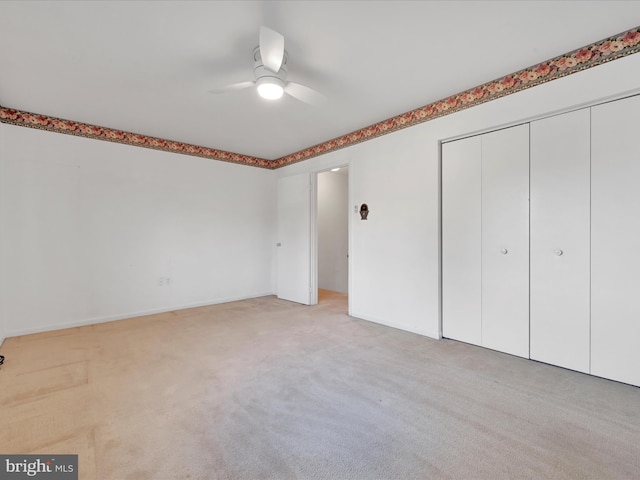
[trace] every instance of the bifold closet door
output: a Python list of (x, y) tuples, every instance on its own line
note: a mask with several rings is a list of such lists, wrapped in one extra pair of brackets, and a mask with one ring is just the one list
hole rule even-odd
[(640, 133), (640, 95), (601, 105), (592, 108), (592, 279), (591, 302), (591, 373), (600, 376), (640, 386)]
[(531, 168), (531, 235), (530, 358), (587, 373), (590, 367), (590, 108), (531, 122)]
[(442, 294), (443, 336), (449, 338), (481, 346), (481, 147), (480, 137), (471, 137), (442, 145), (442, 279), (443, 289)]
[(529, 125), (526, 124), (481, 135), (482, 166), (481, 219), (481, 276), (482, 346), (523, 357), (529, 358)]

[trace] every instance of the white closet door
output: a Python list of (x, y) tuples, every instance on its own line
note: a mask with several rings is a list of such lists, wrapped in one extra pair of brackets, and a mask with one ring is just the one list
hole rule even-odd
[(481, 172), (480, 137), (471, 137), (442, 145), (442, 216), (443, 228), (442, 248), (443, 302), (442, 306), (443, 324), (443, 336), (477, 345), (481, 345), (481, 258), (480, 242), (481, 238)]
[(590, 137), (590, 109), (585, 109), (531, 123), (531, 267), (530, 358), (587, 373), (590, 367)]
[(591, 373), (600, 376), (640, 386), (640, 133), (640, 97), (636, 96), (592, 108), (592, 236)]
[(482, 346), (523, 357), (529, 357), (529, 174), (529, 128), (527, 124), (482, 135), (482, 256)]

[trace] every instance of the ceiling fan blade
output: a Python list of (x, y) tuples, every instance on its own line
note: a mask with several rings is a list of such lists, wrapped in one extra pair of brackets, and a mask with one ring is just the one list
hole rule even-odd
[(327, 98), (323, 95), (316, 91), (304, 85), (293, 82), (288, 82), (285, 87), (285, 92), (295, 98), (303, 102), (316, 106), (320, 105), (325, 102), (326, 102)]
[(212, 89), (207, 92), (211, 93), (216, 94), (243, 89), (251, 87), (255, 85), (255, 81), (248, 81), (228, 85), (221, 87)]
[(261, 58), (264, 66), (276, 74), (280, 70), (284, 56), (284, 37), (279, 33), (261, 25), (260, 30), (259, 45)]

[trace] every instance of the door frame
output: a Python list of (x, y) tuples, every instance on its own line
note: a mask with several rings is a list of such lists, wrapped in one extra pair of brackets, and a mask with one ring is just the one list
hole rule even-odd
[[(352, 181), (351, 164), (344, 164), (334, 165), (318, 170), (312, 171), (310, 180), (311, 184), (310, 193), (311, 197), (310, 228), (310, 254), (311, 261), (310, 270), (310, 285), (311, 289), (310, 296), (310, 305), (318, 305), (318, 197), (318, 175), (322, 173), (329, 172), (335, 168), (349, 168), (347, 187), (347, 204), (345, 207), (349, 213), (351, 202)], [(347, 227), (348, 245), (347, 256), (348, 254), (347, 267), (348, 279), (347, 283), (348, 295), (348, 314), (351, 314), (351, 295), (348, 294), (352, 291), (351, 285), (352, 275), (351, 276), (352, 267), (351, 263), (352, 259), (351, 250), (352, 232), (352, 215), (349, 214)]]

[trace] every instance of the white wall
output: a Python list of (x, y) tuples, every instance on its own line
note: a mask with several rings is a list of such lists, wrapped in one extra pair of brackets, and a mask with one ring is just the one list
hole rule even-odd
[[(4, 177), (3, 170), (3, 158), (4, 152), (3, 148), (4, 142), (4, 134), (6, 127), (5, 125), (0, 123), (0, 213), (3, 208), (3, 185), (2, 178)], [(2, 284), (0, 280), (0, 348), (6, 336), (4, 306), (4, 293)], [(3, 261), (4, 256), (1, 253), (3, 250), (3, 240), (5, 230), (0, 222), (0, 276), (5, 269)]]
[(2, 294), (5, 334), (9, 336), (133, 316), (141, 314), (270, 294), (274, 292), (273, 250), (275, 226), (276, 175), (266, 170), (8, 125), (2, 125), (0, 219), (2, 234), (0, 283)]
[[(276, 177), (323, 170), (349, 164), (350, 206), (368, 203), (371, 212), (366, 223), (351, 209), (349, 310), (353, 316), (434, 337), (440, 336), (440, 141), (480, 132), (587, 105), (594, 101), (640, 91), (640, 55), (633, 55), (472, 108), (272, 172), (258, 169), (0, 124), (0, 327), (7, 336), (239, 298), (270, 294), (274, 288), (274, 265)], [(158, 278), (171, 277), (171, 286), (158, 286)]]
[(433, 337), (440, 337), (440, 141), (451, 138), (489, 130), (589, 104), (593, 101), (640, 90), (640, 54), (627, 57), (459, 112), (278, 170), (280, 176), (324, 170), (333, 166), (350, 164), (350, 205), (368, 203), (370, 212), (367, 222), (356, 220), (357, 214), (351, 211), (350, 254), (350, 313), (354, 316)]
[(348, 287), (348, 175), (341, 173), (335, 173), (330, 171), (318, 174), (317, 188), (318, 202), (317, 230), (318, 236), (318, 288), (340, 292), (347, 293)]

